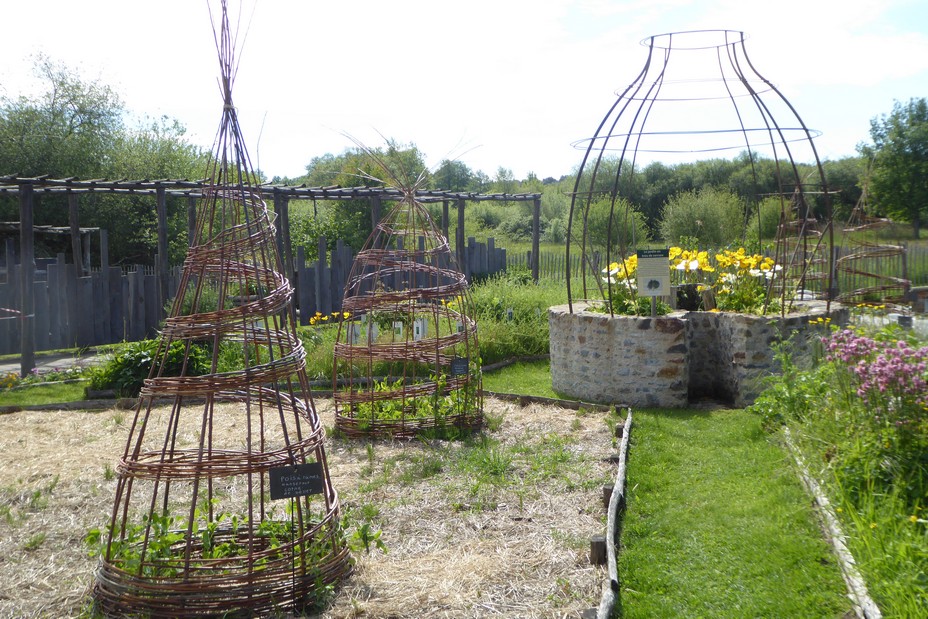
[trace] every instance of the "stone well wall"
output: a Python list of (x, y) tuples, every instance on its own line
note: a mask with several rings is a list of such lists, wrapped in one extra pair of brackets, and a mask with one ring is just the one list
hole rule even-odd
[[(786, 317), (706, 312), (678, 312), (658, 318), (615, 316), (587, 311), (588, 304), (575, 302), (573, 314), (566, 305), (549, 308), (549, 317), (552, 386), (556, 391), (586, 401), (645, 407), (686, 407), (689, 402), (705, 397), (721, 400), (738, 407), (749, 405), (764, 388), (764, 378), (779, 371), (774, 344), (791, 337), (795, 354), (808, 358), (823, 327), (809, 323), (826, 313), (826, 304), (811, 302)], [(831, 305), (831, 319), (836, 324), (845, 324), (849, 318), (847, 309)]]

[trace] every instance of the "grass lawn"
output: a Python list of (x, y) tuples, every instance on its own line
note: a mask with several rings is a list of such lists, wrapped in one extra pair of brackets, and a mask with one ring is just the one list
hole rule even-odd
[(78, 382), (58, 383), (42, 385), (36, 385), (10, 390), (0, 390), (0, 406), (19, 406), (47, 404), (78, 401), (84, 399), (84, 390), (87, 382)]
[(554, 391), (551, 386), (550, 363), (547, 359), (539, 361), (521, 361), (496, 371), (484, 372), (482, 378), (484, 390), (500, 393), (507, 393), (554, 398), (571, 399)]
[(784, 449), (771, 441), (761, 428), (759, 418), (740, 410), (695, 411), (654, 411), (635, 411), (628, 467), (628, 498), (619, 563), (624, 617), (840, 617), (850, 609), (840, 571), (817, 523), (816, 517)]

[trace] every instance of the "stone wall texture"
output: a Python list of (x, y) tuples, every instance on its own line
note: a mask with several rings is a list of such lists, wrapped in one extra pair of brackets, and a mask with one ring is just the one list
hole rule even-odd
[[(815, 319), (826, 314), (826, 304), (810, 302), (785, 317), (709, 312), (678, 312), (662, 317), (613, 316), (589, 311), (586, 303), (575, 303), (572, 314), (567, 305), (549, 308), (550, 348), (552, 386), (557, 391), (585, 401), (644, 407), (683, 407), (702, 398), (714, 398), (738, 407), (750, 405), (765, 387), (765, 378), (780, 371), (775, 357), (777, 344), (786, 340), (799, 361), (811, 358), (824, 329)], [(834, 324), (846, 324), (849, 316), (848, 309), (832, 304), (829, 315)]]

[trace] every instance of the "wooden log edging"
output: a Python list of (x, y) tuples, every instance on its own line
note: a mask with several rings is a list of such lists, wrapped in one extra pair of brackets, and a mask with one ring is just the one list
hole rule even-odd
[(833, 548), (848, 590), (848, 596), (852, 601), (857, 619), (882, 619), (881, 611), (869, 594), (863, 579), (856, 567), (855, 560), (844, 542), (845, 536), (827, 497), (807, 468), (798, 448), (792, 440), (789, 429), (784, 426), (784, 436), (789, 450), (798, 468), (800, 477), (806, 489), (812, 496), (825, 533)]
[(607, 542), (606, 546), (607, 556), (608, 580), (604, 585), (601, 599), (597, 614), (597, 619), (608, 619), (612, 617), (616, 605), (621, 606), (619, 578), (617, 564), (617, 546), (619, 542), (622, 522), (620, 510), (624, 512), (625, 498), (626, 464), (629, 441), (632, 425), (632, 411), (628, 407), (619, 449), (616, 476), (608, 508), (606, 532)]

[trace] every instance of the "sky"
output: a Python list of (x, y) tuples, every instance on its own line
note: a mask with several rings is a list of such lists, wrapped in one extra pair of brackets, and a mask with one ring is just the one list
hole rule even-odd
[[(576, 169), (584, 153), (572, 145), (591, 136), (616, 98), (641, 72), (649, 51), (640, 41), (662, 33), (701, 30), (744, 31), (749, 61), (786, 96), (807, 127), (821, 132), (814, 145), (822, 160), (855, 155), (858, 143), (869, 141), (870, 120), (892, 111), (894, 102), (928, 96), (928, 2), (921, 0), (585, 0), (469, 0), (462, 2), (427, 0), (229, 0), (233, 15), (240, 15), (238, 69), (232, 95), (253, 164), (269, 177), (299, 177), (314, 157), (355, 147), (351, 137), (370, 147), (383, 146), (386, 139), (417, 146), (433, 169), (444, 159), (455, 159), (493, 178), (502, 166), (520, 180), (530, 174), (557, 178)], [(161, 0), (154, 2), (115, 0), (35, 0), (5, 5), (0, 43), (0, 97), (35, 96), (34, 58), (40, 53), (116, 90), (135, 120), (165, 116), (181, 121), (191, 142), (210, 149), (221, 117), (222, 101), (218, 86), (219, 67), (210, 16), (219, 12), (219, 0)]]

